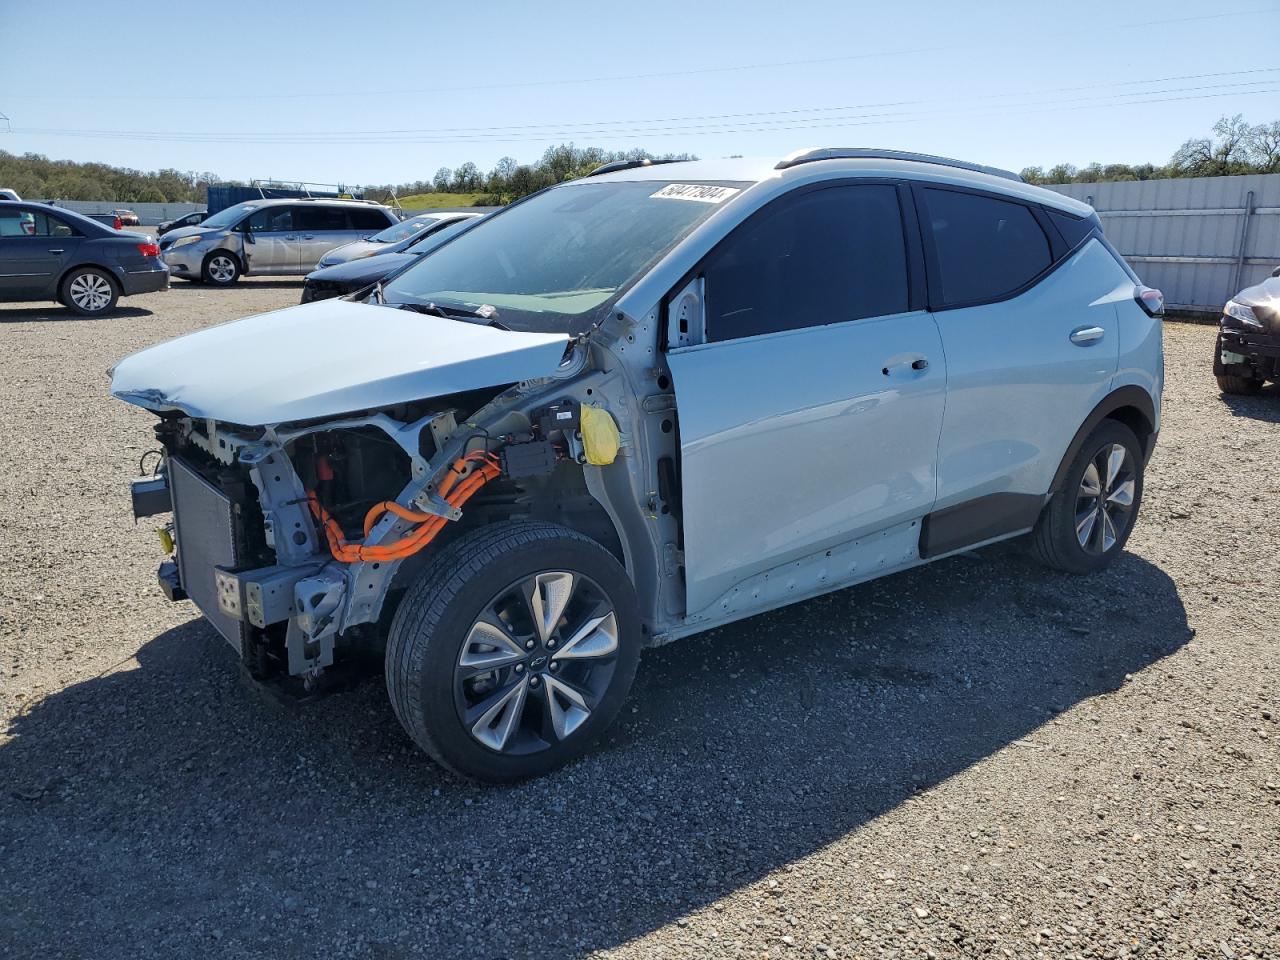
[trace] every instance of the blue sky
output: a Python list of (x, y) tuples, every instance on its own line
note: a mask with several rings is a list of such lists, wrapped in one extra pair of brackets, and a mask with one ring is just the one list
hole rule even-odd
[(813, 144), (883, 146), (940, 153), (1016, 169), (1031, 164), (1164, 161), (1184, 139), (1203, 134), (1224, 114), (1243, 113), (1251, 122), (1280, 119), (1280, 67), (1247, 39), (1280, 36), (1280, 1), (1240, 0), (1219, 6), (1171, 0), (1159, 5), (1085, 0), (1054, 11), (1029, 3), (688, 2), (540, 3), (257, 2), (134, 4), (0, 0), (0, 35), (8, 40), (0, 71), (1, 149), (144, 168), (174, 167), (238, 178), (261, 177), (355, 184), (409, 181), (471, 159), (485, 171), (504, 154), (531, 161), (553, 142), (695, 153), (701, 156), (780, 155)]

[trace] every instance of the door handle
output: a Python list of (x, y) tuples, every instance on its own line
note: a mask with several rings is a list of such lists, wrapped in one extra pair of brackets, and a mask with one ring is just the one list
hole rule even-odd
[(303, 235), (302, 238), (303, 239), (307, 240), (314, 239), (314, 235), (313, 235), (307, 234), (309, 235)]
[(1072, 331), (1069, 338), (1071, 342), (1077, 345), (1084, 346), (1097, 342), (1103, 339), (1105, 335), (1105, 330), (1097, 326), (1087, 326), (1078, 328)]
[(906, 366), (908, 366), (915, 371), (923, 371), (929, 368), (929, 361), (927, 357), (918, 356), (914, 358), (892, 358), (882, 369), (882, 375), (889, 376), (896, 369)]
[(60, 254), (64, 252), (64, 248), (51, 248), (47, 251), (52, 254)]

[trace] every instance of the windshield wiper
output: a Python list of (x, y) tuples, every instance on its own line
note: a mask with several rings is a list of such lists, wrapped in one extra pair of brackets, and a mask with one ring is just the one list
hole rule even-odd
[(404, 302), (388, 303), (380, 301), (388, 306), (406, 309), (419, 313), (460, 320), (464, 322), (484, 324), (502, 330), (511, 330), (498, 320), (498, 310), (486, 304), (475, 310), (445, 307), (433, 302), (420, 303)]

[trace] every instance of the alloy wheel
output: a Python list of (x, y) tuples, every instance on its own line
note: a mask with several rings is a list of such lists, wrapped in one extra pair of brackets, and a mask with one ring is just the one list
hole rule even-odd
[(472, 624), (462, 645), (455, 670), (454, 689), (458, 716), (470, 736), (488, 749), (501, 753), (534, 754), (568, 738), (584, 725), (610, 686), (620, 647), (617, 616), (605, 592), (590, 578), (567, 571), (544, 571), (517, 581), (497, 593)]
[(1091, 458), (1084, 471), (1077, 494), (1075, 514), (1075, 526), (1078, 543), (1088, 554), (1099, 555), (1106, 553), (1122, 538), (1132, 520), (1132, 512), (1136, 490), (1137, 474), (1132, 454), (1123, 444), (1109, 442)]
[(67, 288), (69, 297), (76, 306), (87, 312), (97, 312), (107, 307), (112, 299), (112, 290), (110, 282), (98, 274), (85, 272), (73, 278)]
[(236, 267), (233, 261), (225, 256), (216, 256), (209, 261), (208, 271), (210, 278), (219, 283), (230, 283), (235, 277)]

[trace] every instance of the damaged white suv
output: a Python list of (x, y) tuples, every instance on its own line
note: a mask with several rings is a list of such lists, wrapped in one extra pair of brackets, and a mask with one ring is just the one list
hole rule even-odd
[(134, 483), (135, 514), (171, 513), (176, 552), (159, 573), (168, 596), (193, 600), (259, 680), (313, 688), (364, 653), (384, 651), (389, 699), (411, 737), (442, 764), (469, 777), (501, 782), (547, 771), (578, 754), (613, 720), (630, 688), (641, 648), (1026, 532), (1043, 560), (1066, 571), (1098, 571), (1119, 553), (1132, 529), (1159, 423), (1162, 364), (1159, 293), (1144, 287), (1106, 241), (1091, 208), (997, 170), (933, 157), (860, 149), (824, 149), (773, 160), (614, 165), (515, 203), (358, 299), (330, 300), (225, 324), (141, 351), (113, 369), (113, 394), (157, 413), (162, 469)]

